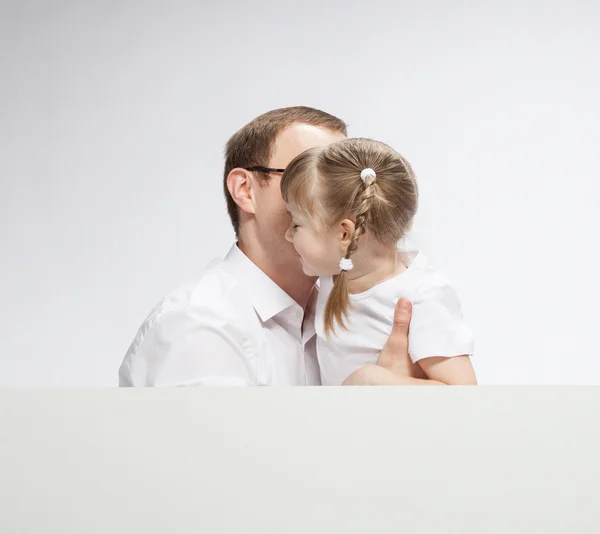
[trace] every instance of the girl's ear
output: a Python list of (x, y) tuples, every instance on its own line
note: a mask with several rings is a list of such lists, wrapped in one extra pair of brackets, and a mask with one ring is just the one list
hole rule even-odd
[(342, 254), (346, 255), (345, 254), (352, 238), (355, 228), (355, 224), (352, 220), (348, 219), (344, 219), (339, 223), (339, 227), (340, 245), (342, 250)]

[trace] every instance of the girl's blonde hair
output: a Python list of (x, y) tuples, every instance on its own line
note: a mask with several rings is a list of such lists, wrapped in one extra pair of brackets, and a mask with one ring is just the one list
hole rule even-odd
[[(418, 191), (413, 171), (409, 163), (399, 154), (386, 144), (369, 139), (350, 138), (326, 146), (307, 150), (294, 159), (287, 167), (281, 180), (281, 190), (284, 201), (298, 207), (326, 228), (332, 227), (345, 218), (354, 218), (355, 228), (344, 258), (350, 258), (357, 248), (359, 238), (368, 230), (371, 236), (384, 246), (394, 247), (410, 228), (418, 206)], [(325, 309), (325, 330), (327, 334), (334, 330), (335, 322), (345, 328), (344, 318), (350, 305), (346, 271), (342, 271), (337, 276)], [(376, 177), (369, 176), (363, 181), (360, 176), (365, 167), (375, 170)]]

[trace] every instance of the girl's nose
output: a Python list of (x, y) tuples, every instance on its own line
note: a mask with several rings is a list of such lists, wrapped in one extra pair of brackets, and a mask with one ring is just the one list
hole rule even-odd
[(285, 234), (285, 239), (289, 242), (291, 243), (292, 241), (292, 229), (290, 225), (287, 230)]

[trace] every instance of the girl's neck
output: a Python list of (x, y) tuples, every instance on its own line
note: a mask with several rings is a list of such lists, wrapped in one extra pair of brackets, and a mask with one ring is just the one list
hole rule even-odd
[(353, 294), (363, 293), (376, 285), (385, 281), (395, 276), (406, 269), (406, 265), (399, 258), (398, 252), (395, 247), (392, 249), (370, 252), (363, 250), (353, 258), (354, 268), (346, 273), (349, 292)]

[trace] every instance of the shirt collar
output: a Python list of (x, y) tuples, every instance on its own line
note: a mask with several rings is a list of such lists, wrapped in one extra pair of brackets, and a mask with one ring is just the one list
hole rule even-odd
[(245, 291), (249, 296), (254, 308), (264, 323), (286, 309), (298, 304), (242, 252), (235, 242), (225, 257), (225, 263), (231, 266), (237, 273)]

